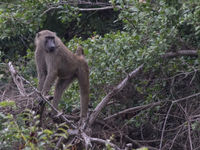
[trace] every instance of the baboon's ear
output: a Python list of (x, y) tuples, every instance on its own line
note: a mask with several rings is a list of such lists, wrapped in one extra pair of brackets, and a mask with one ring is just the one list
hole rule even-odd
[(40, 33), (37, 33), (36, 36), (39, 37), (40, 35)]

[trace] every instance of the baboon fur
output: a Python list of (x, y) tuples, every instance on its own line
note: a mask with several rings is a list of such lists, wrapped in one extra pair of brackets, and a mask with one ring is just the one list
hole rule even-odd
[[(64, 91), (74, 79), (78, 79), (80, 90), (80, 102), (81, 106), (80, 110), (80, 117), (82, 118), (87, 117), (88, 106), (89, 100), (89, 68), (86, 59), (85, 59), (82, 47), (79, 46), (77, 49), (77, 53), (72, 53), (63, 43), (56, 35), (55, 33), (48, 30), (44, 30), (37, 33), (35, 39), (35, 43), (36, 47), (35, 54), (35, 58), (38, 76), (39, 81), (38, 85), (38, 89), (43, 95), (47, 95), (53, 84), (56, 79), (57, 81), (55, 87), (54, 95), (53, 100), (53, 107), (57, 108), (60, 99)], [(46, 45), (48, 42), (49, 37), (50, 46), (49, 47)]]

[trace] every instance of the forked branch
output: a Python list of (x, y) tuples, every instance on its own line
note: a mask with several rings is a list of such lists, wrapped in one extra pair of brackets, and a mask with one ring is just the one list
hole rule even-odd
[(111, 91), (109, 92), (97, 106), (94, 110), (92, 114), (90, 115), (89, 126), (91, 126), (94, 122), (101, 111), (107, 104), (111, 99), (111, 98), (124, 88), (127, 84), (129, 80), (136, 76), (142, 69), (144, 65), (143, 64), (141, 65), (130, 73), (128, 74), (126, 78)]

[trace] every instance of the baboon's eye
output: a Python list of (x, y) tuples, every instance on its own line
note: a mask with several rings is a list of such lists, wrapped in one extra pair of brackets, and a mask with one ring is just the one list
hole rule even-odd
[(51, 42), (55, 43), (55, 37), (53, 36), (46, 36), (45, 39), (45, 43)]
[(53, 40), (54, 39), (56, 38), (53, 36), (46, 36), (45, 38), (48, 40), (49, 39)]

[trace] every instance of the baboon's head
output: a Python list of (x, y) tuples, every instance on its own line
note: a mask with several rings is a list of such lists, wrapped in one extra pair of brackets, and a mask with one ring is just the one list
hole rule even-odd
[(48, 30), (42, 30), (44, 31), (39, 31), (41, 32), (37, 33), (36, 38), (36, 46), (39, 45), (43, 47), (47, 53), (49, 53), (55, 51), (56, 47), (57, 47), (56, 44), (56, 35), (55, 33)]

